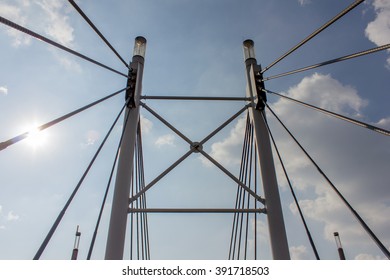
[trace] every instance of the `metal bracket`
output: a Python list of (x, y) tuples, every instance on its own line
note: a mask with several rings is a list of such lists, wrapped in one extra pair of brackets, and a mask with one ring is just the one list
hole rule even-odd
[(127, 99), (127, 104), (126, 104), (128, 108), (132, 108), (136, 107), (135, 96), (135, 92), (137, 77), (137, 71), (136, 67), (131, 67), (132, 65), (130, 64), (129, 72), (128, 73), (127, 88), (125, 98), (126, 101)]

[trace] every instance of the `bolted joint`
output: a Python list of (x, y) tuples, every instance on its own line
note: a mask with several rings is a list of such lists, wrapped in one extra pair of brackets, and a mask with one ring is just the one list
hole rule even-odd
[(126, 92), (125, 99), (127, 102), (127, 107), (129, 108), (133, 108), (137, 105), (135, 105), (135, 100), (134, 95), (135, 97), (135, 92), (137, 76), (137, 70), (133, 68), (130, 68), (128, 73), (127, 88)]
[(260, 65), (256, 65), (255, 70), (255, 75), (256, 91), (258, 99), (258, 103), (256, 105), (256, 109), (259, 110), (263, 111), (267, 102), (267, 98), (266, 94), (264, 90), (265, 87), (263, 79), (263, 76), (261, 72), (261, 67)]
[(198, 153), (203, 150), (203, 145), (201, 143), (197, 142), (193, 142), (190, 146), (190, 148), (194, 150), (195, 153)]

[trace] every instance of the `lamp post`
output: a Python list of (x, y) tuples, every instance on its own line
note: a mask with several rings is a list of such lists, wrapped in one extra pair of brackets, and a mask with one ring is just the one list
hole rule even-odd
[(254, 126), (254, 130), (257, 146), (258, 157), (260, 164), (265, 200), (265, 204), (273, 258), (276, 260), (288, 260), (290, 257), (281, 204), (271, 146), (268, 130), (266, 124), (266, 117), (264, 109), (267, 101), (266, 95), (264, 91), (264, 84), (262, 81), (261, 66), (257, 64), (254, 48), (254, 42), (250, 40), (243, 41), (243, 46), (246, 69), (247, 85), (247, 95), (250, 99), (251, 105), (249, 109), (252, 122)]
[(131, 185), (137, 127), (139, 122), (139, 103), (142, 87), (142, 80), (144, 63), (144, 59), (146, 48), (146, 39), (143, 37), (136, 37), (135, 42), (133, 56), (130, 66), (127, 84), (126, 97), (127, 106), (124, 121), (124, 133), (121, 145), (113, 197), (110, 222), (105, 255), (105, 260), (119, 260), (123, 258), (128, 212), (129, 205), (130, 185)]

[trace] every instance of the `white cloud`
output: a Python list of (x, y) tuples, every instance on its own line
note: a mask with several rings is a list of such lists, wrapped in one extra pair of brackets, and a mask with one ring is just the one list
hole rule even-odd
[(6, 218), (7, 221), (15, 221), (19, 219), (19, 216), (12, 211), (9, 211)]
[[(367, 38), (378, 46), (390, 43), (389, 39), (390, 37), (390, 1), (386, 0), (374, 0), (373, 5), (376, 12), (376, 18), (371, 22), (367, 26), (365, 30), (365, 34)], [(387, 60), (387, 66), (390, 67), (390, 56)]]
[(302, 6), (303, 6), (307, 5), (311, 3), (311, 0), (298, 0), (299, 4)]
[(379, 256), (375, 256), (371, 254), (367, 254), (363, 253), (358, 255), (355, 257), (355, 260), (384, 260), (386, 259)]
[(45, 15), (43, 18), (45, 19), (45, 33), (53, 38), (61, 44), (67, 46), (71, 46), (73, 42), (74, 38), (73, 32), (74, 30), (69, 23), (69, 19), (65, 11), (65, 2), (58, 0), (41, 0), (36, 3), (41, 7), (41, 8)]
[[(372, 227), (373, 231), (379, 233), (384, 243), (390, 242), (390, 234), (388, 230), (388, 218), (384, 213), (390, 213), (390, 195), (386, 184), (388, 176), (390, 151), (386, 137), (297, 105), (283, 99), (278, 99), (271, 107), (316, 161), (344, 196), (355, 208), (366, 222)], [(307, 218), (315, 220), (322, 228), (324, 238), (333, 242), (333, 231), (339, 231), (342, 235), (344, 245), (374, 246), (350, 212), (293, 141), (289, 138), (269, 112), (267, 112), (267, 118), (275, 138), (294, 187), (299, 193), (302, 208)], [(350, 86), (344, 85), (329, 75), (315, 73), (289, 89), (284, 95), (346, 115), (359, 119), (364, 118), (362, 110), (369, 102), (361, 98), (356, 90)], [(238, 148), (242, 142), (245, 122), (242, 118), (232, 130), (227, 138), (212, 145), (211, 155), (222, 163), (238, 163), (240, 159)], [(390, 116), (375, 123), (383, 127), (390, 127)], [(278, 167), (278, 160), (275, 160), (278, 172), (279, 184), (287, 184), (281, 179), (285, 177)], [(303, 248), (295, 247), (293, 252), (298, 257), (304, 254)], [(295, 205), (291, 205), (290, 210), (297, 216)], [(354, 254), (366, 253), (362, 251)]]
[[(386, 183), (390, 167), (388, 159), (390, 155), (387, 139), (363, 129), (298, 106), (293, 105), (280, 98), (276, 103), (270, 105), (280, 118), (312, 156), (344, 196), (378, 235), (385, 244), (390, 241), (390, 235), (388, 231), (388, 220), (385, 214), (390, 212), (390, 197)], [(335, 193), (306, 159), (294, 143), (281, 132), (277, 130), (273, 131), (295, 189), (300, 190), (300, 197), (308, 197), (300, 201), (303, 211), (307, 217), (318, 222), (322, 225), (324, 238), (333, 242), (333, 231), (339, 231), (343, 238), (343, 244), (355, 247), (373, 246), (367, 235)], [(297, 85), (289, 89), (285, 95), (300, 100), (346, 115), (362, 118), (362, 110), (368, 103), (359, 96), (356, 90), (349, 86), (342, 84), (328, 75), (316, 74), (305, 78)], [(390, 123), (390, 117), (386, 117), (375, 123), (383, 127), (388, 127)], [(270, 115), (269, 120), (272, 129), (280, 127)], [(295, 204), (290, 206), (290, 210), (297, 215)], [(360, 256), (367, 256), (363, 251)]]
[(100, 133), (98, 131), (94, 130), (90, 130), (86, 133), (85, 137), (86, 141), (86, 145), (88, 146), (93, 145), (100, 139)]
[[(68, 15), (69, 11), (66, 2), (59, 0), (38, 0), (31, 3), (30, 1), (22, 0), (10, 1), (6, 0), (5, 3), (0, 3), (0, 14), (22, 26), (33, 26), (33, 30), (45, 36), (47, 36), (57, 42), (68, 47), (72, 47), (74, 42), (74, 30), (70, 23)], [(12, 46), (17, 47), (24, 45), (29, 45), (31, 42), (31, 37), (21, 32), (11, 28), (7, 28), (7, 34), (13, 39)], [(54, 56), (65, 69), (80, 72), (81, 70), (80, 66), (70, 58), (63, 56), (61, 52), (57, 52), (57, 50), (50, 48), (50, 49)]]
[(380, 120), (376, 123), (374, 123), (374, 125), (384, 128), (390, 129), (390, 117), (386, 117), (388, 118), (384, 118)]
[[(238, 152), (237, 148), (243, 141), (243, 136), (245, 131), (246, 121), (246, 117), (239, 119), (235, 126), (231, 130), (229, 136), (225, 139), (221, 141), (213, 143), (211, 146), (211, 151), (209, 155), (219, 162), (222, 162), (227, 165), (238, 164), (240, 163), (240, 156)], [(202, 163), (208, 166), (213, 165), (205, 158), (201, 156)]]
[(141, 114), (140, 116), (140, 120), (141, 126), (142, 134), (147, 134), (151, 132), (149, 131), (151, 131), (153, 127), (153, 123), (148, 119)]
[[(22, 11), (16, 6), (10, 4), (4, 3), (0, 3), (0, 15), (17, 23), (23, 25), (25, 25), (27, 21), (27, 17), (22, 15)], [(29, 45), (31, 41), (31, 37), (28, 36), (14, 29), (8, 28), (7, 29), (7, 33), (13, 40), (12, 44), (14, 47), (18, 47), (22, 45)]]
[[(355, 89), (347, 85), (343, 85), (338, 81), (334, 79), (329, 75), (323, 75), (315, 72), (312, 76), (306, 77), (297, 85), (289, 89), (288, 96), (292, 98), (301, 100), (310, 104), (318, 106), (325, 109), (340, 113), (344, 113), (350, 115), (358, 116), (361, 114), (360, 110), (366, 106), (367, 106), (368, 102), (360, 97)], [(278, 112), (284, 114), (286, 110), (290, 110), (289, 105), (291, 101), (281, 100), (274, 105)], [(307, 123), (308, 119), (300, 120), (296, 119), (293, 121), (297, 121)]]
[(292, 246), (289, 248), (290, 254), (292, 260), (303, 260), (308, 259), (308, 256), (307, 249), (305, 246), (301, 245), (299, 246)]
[(0, 86), (0, 94), (5, 95), (9, 94), (8, 93), (8, 88), (5, 86)]
[(168, 134), (158, 137), (156, 141), (155, 140), (155, 145), (160, 148), (163, 146), (168, 145), (168, 146), (172, 146), (176, 145), (174, 143), (175, 138), (174, 135), (170, 134)]

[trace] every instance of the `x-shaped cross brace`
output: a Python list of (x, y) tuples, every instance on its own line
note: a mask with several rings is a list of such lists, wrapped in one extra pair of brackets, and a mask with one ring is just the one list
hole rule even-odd
[(245, 106), (235, 114), (218, 127), (201, 141), (199, 142), (194, 142), (192, 141), (177, 129), (147, 105), (141, 101), (140, 104), (142, 106), (159, 120), (174, 132), (190, 145), (190, 150), (181, 157), (146, 186), (141, 190), (130, 198), (129, 199), (129, 205), (135, 201), (153, 186), (161, 179), (176, 167), (190, 155), (195, 152), (200, 153), (221, 170), (241, 187), (256, 199), (264, 205), (265, 201), (263, 198), (258, 195), (224, 167), (217, 161), (208, 154), (203, 150), (203, 145), (220, 131), (224, 128), (245, 111), (248, 107), (248, 105)]

